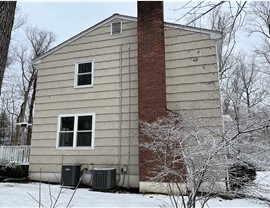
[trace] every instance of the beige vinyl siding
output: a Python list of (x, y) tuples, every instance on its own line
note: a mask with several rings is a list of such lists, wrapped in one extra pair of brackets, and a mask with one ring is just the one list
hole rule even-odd
[(196, 32), (191, 32), (187, 33), (180, 29), (167, 29), (165, 32), (166, 81), (167, 103), (167, 108), (176, 110), (190, 116), (199, 118), (205, 122), (212, 126), (221, 125), (221, 115), (220, 98), (217, 63), (216, 50), (216, 41), (211, 39), (210, 35)]
[[(43, 59), (39, 65), (39, 73), (35, 112), (35, 121), (33, 131), (32, 145), (30, 164), (30, 177), (36, 180), (41, 167), (44, 181), (47, 175), (53, 171), (56, 175), (60, 175), (62, 163), (76, 163), (83, 164), (85, 168), (92, 164), (96, 167), (116, 167), (119, 174), (118, 165), (128, 165), (128, 174), (132, 176), (137, 176), (137, 179), (130, 182), (131, 187), (138, 187), (138, 148), (136, 138), (138, 124), (136, 115), (138, 111), (137, 100), (137, 48), (136, 43), (137, 39), (137, 35), (136, 23), (128, 23), (123, 20), (123, 34), (111, 36), (110, 31), (110, 22), (99, 28), (58, 50)], [(84, 113), (92, 113), (96, 113), (95, 144), (93, 150), (63, 150), (56, 148), (57, 128), (58, 115)], [(74, 88), (74, 79), (75, 61), (86, 60), (94, 60), (94, 87)], [(119, 151), (119, 135), (121, 144), (120, 151), (120, 162), (118, 157)], [(123, 121), (119, 122), (121, 112), (121, 120)], [(129, 69), (131, 73), (129, 76)]]

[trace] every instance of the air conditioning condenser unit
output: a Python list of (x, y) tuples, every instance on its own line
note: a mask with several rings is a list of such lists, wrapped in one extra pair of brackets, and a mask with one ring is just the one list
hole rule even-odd
[(62, 174), (61, 179), (62, 177), (62, 182), (63, 186), (77, 186), (80, 180), (81, 170), (81, 165), (79, 164), (64, 164), (66, 165), (62, 165)]
[(92, 188), (96, 190), (108, 190), (112, 189), (116, 187), (116, 169), (114, 168), (94, 168), (93, 173), (92, 184)]

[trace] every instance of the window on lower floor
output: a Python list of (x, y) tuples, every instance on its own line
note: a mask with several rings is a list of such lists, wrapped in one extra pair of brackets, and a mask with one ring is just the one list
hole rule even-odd
[(93, 148), (94, 141), (95, 119), (95, 114), (91, 113), (91, 114), (69, 115), (60, 115), (58, 119), (58, 132), (57, 147), (62, 148), (62, 147), (77, 148), (84, 147)]

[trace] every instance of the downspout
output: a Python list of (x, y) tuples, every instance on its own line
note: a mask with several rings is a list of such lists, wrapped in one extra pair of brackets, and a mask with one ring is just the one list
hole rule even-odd
[[(221, 34), (221, 37), (216, 38), (215, 41), (215, 48), (217, 65), (218, 77), (219, 90), (220, 98), (220, 110), (221, 114), (222, 130), (222, 138), (225, 133), (225, 121), (223, 115), (222, 97), (221, 88), (221, 79), (219, 71), (220, 69), (220, 57), (222, 54), (223, 35), (224, 34)], [(229, 172), (227, 169), (226, 174), (226, 182), (225, 180), (226, 190), (227, 188), (230, 192), (229, 176)], [(227, 157), (229, 156), (225, 155), (227, 161), (228, 158)]]
[[(129, 89), (129, 112), (128, 110), (129, 119), (128, 126), (129, 132), (128, 139), (129, 137), (128, 148), (128, 172), (129, 170), (130, 171), (130, 163), (132, 162), (130, 162), (131, 146), (130, 147), (131, 143), (131, 128), (130, 130), (131, 126), (131, 78), (130, 61), (130, 44), (128, 44), (128, 67), (129, 79), (129, 83), (128, 87), (129, 85), (128, 91)], [(128, 181), (127, 188), (129, 188), (130, 182), (130, 173), (131, 172), (129, 172), (128, 176)]]
[(223, 38), (221, 37), (215, 40), (216, 58), (217, 65), (218, 79), (219, 88), (220, 102), (221, 107), (220, 110), (222, 118), (220, 119), (222, 119), (221, 123), (222, 121), (223, 133), (224, 133), (225, 126), (223, 117), (222, 115), (223, 115), (222, 97), (221, 90), (221, 78), (219, 73), (220, 67), (220, 57), (222, 54), (222, 48)]
[(121, 136), (122, 118), (122, 45), (120, 45), (119, 48), (119, 118), (118, 135), (118, 169), (120, 175), (121, 169)]

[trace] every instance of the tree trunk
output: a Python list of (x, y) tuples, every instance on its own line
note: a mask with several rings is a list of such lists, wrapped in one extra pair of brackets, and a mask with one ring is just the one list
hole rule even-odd
[[(30, 104), (29, 108), (29, 112), (28, 123), (32, 125), (33, 123), (33, 116), (34, 106), (36, 94), (36, 87), (37, 81), (37, 77), (36, 77), (33, 84), (33, 90)], [(32, 126), (30, 126), (28, 127), (27, 140), (27, 145), (31, 145), (32, 130)]]
[[(24, 99), (23, 103), (22, 103), (20, 108), (20, 112), (16, 120), (17, 124), (23, 122), (24, 122), (25, 114), (27, 106), (27, 104), (29, 97), (29, 93), (30, 89), (29, 86), (26, 92), (25, 91)], [(21, 132), (21, 126), (16, 125), (16, 130), (14, 140), (14, 145), (18, 145), (19, 140), (21, 135), (20, 136)]]
[(16, 6), (17, 1), (0, 1), (0, 58), (0, 96), (1, 94), (1, 90), (4, 74), (4, 72), (7, 60), (9, 47), (11, 36), (12, 29), (14, 21), (14, 18)]

